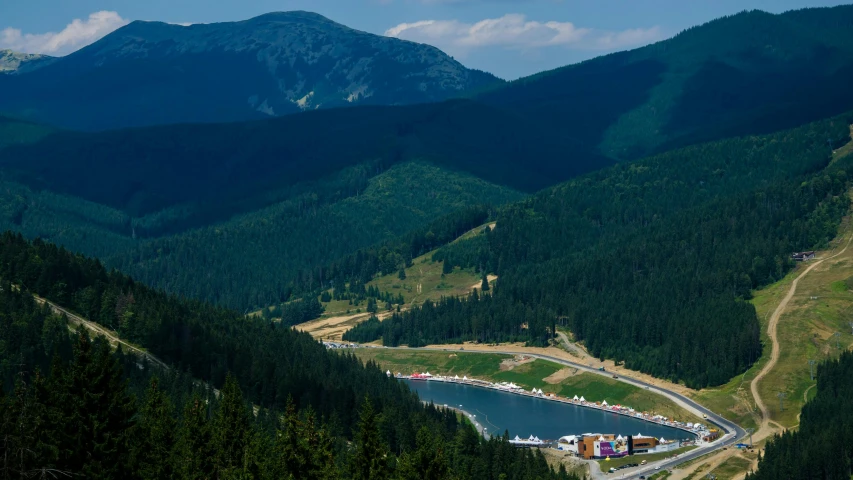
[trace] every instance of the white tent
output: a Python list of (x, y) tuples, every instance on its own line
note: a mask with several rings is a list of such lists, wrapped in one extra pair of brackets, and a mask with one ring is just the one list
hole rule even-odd
[(540, 442), (541, 440), (537, 437), (539, 436), (536, 436), (532, 439), (536, 442)]
[(661, 436), (660, 441), (661, 444), (666, 443), (666, 440), (662, 437)]
[(616, 439), (617, 441), (621, 441), (625, 439), (620, 435), (622, 434), (618, 435)]
[(580, 401), (582, 402), (586, 402), (585, 398), (582, 396), (581, 395)]
[(391, 373), (389, 369), (387, 372), (386, 370), (386, 374), (389, 378), (391, 375)]
[(579, 398), (576, 394), (573, 398), (574, 401), (578, 401), (579, 399)]
[(463, 376), (463, 380), (468, 380), (467, 377), (468, 376)]
[(519, 436), (517, 434), (514, 439), (515, 441), (519, 441), (521, 440)]
[(428, 371), (423, 375), (427, 377), (432, 377), (432, 376)]
[(603, 436), (599, 436), (598, 441), (605, 441), (605, 438)]
[(608, 405), (605, 399), (603, 402), (602, 400), (602, 404), (605, 406), (606, 406)]
[(532, 433), (528, 439), (528, 441), (534, 441), (534, 435), (533, 437)]

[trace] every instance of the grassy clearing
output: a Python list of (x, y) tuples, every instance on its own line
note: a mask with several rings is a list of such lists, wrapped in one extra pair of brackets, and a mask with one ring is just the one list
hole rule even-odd
[[(812, 359), (819, 363), (837, 357), (841, 350), (849, 348), (853, 343), (849, 322), (853, 320), (853, 292), (848, 291), (845, 280), (853, 276), (853, 250), (848, 249), (844, 254), (824, 261), (799, 282), (797, 291), (780, 320), (777, 333), (780, 344), (780, 357), (776, 366), (759, 385), (759, 393), (768, 406), (771, 419), (789, 429), (798, 424), (798, 416), (815, 382), (811, 380), (808, 361)], [(817, 258), (825, 258), (843, 249), (853, 231), (849, 219), (845, 219), (839, 234), (830, 249), (820, 254)], [(776, 395), (780, 392), (785, 393), (784, 412)], [(837, 339), (833, 336), (837, 331), (839, 335)]]
[(435, 262), (431, 261), (432, 251), (415, 259), (412, 266), (406, 269), (406, 280), (400, 280), (396, 274), (378, 277), (366, 285), (376, 287), (381, 291), (387, 291), (393, 294), (402, 293), (405, 301), (404, 308), (423, 304), (427, 299), (436, 301), (445, 296), (457, 296), (469, 294), (472, 286), (477, 284), (482, 279), (471, 269), (462, 269), (456, 268), (453, 272), (442, 275), (443, 262)]
[[(796, 417), (804, 404), (806, 391), (815, 383), (810, 380), (808, 360), (813, 358), (819, 362), (836, 356), (838, 351), (830, 348), (832, 334), (836, 331), (842, 332), (840, 343), (843, 349), (853, 343), (848, 322), (853, 320), (853, 293), (849, 292), (844, 280), (853, 276), (853, 250), (848, 250), (845, 254), (825, 262), (813, 270), (799, 282), (797, 292), (780, 320), (777, 330), (780, 347), (780, 357), (776, 366), (759, 384), (759, 393), (770, 411), (771, 419), (789, 428), (797, 424)], [(693, 397), (699, 402), (744, 427), (753, 428), (761, 421), (748, 385), (769, 359), (771, 354), (770, 340), (766, 333), (769, 317), (789, 290), (792, 282), (807, 265), (800, 265), (779, 281), (755, 292), (751, 303), (755, 306), (761, 327), (764, 349), (758, 362), (743, 375), (720, 387), (700, 391)], [(827, 257), (840, 250), (853, 232), (849, 219), (845, 219), (836, 238), (828, 250), (819, 253), (818, 258)], [(777, 395), (780, 391), (785, 393), (785, 412), (781, 411)]]
[(739, 456), (732, 456), (724, 461), (714, 469), (710, 473), (716, 476), (717, 480), (729, 480), (734, 478), (746, 471), (750, 470), (752, 463), (750, 460)]
[(649, 463), (669, 458), (675, 455), (680, 455), (698, 447), (695, 446), (688, 446), (669, 452), (665, 452), (650, 454), (635, 455), (626, 457), (617, 458), (609, 460), (597, 460), (601, 465), (603, 471), (607, 471), (610, 468), (614, 468), (629, 464), (638, 463), (642, 462), (644, 460)]
[[(513, 365), (510, 370), (500, 364), (513, 360), (514, 356), (494, 354), (467, 353), (455, 350), (429, 352), (425, 351), (411, 351), (373, 348), (375, 349), (356, 349), (354, 354), (363, 361), (373, 361), (382, 369), (406, 374), (428, 371), (433, 374), (467, 376), (497, 382), (502, 381), (513, 382), (527, 389), (540, 388), (547, 393), (555, 393), (561, 396), (583, 396), (590, 401), (606, 401), (612, 405), (619, 404), (626, 405), (641, 411), (651, 412), (684, 421), (698, 421), (698, 418), (685, 411), (668, 399), (645, 390), (605, 377), (588, 373), (580, 373), (552, 362), (540, 360)], [(553, 375), (559, 372), (565, 374), (555, 384)]]

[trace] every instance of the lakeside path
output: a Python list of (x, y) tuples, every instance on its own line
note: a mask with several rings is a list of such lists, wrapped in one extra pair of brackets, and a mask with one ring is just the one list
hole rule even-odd
[[(676, 458), (651, 463), (645, 466), (621, 471), (620, 478), (635, 479), (642, 475), (646, 475), (656, 472), (656, 468), (667, 469), (692, 459), (732, 445), (745, 436), (746, 432), (739, 426), (713, 412), (684, 395), (638, 379), (626, 378), (620, 375), (615, 380), (657, 393), (675, 402), (684, 409), (701, 417), (707, 416), (707, 421), (721, 428), (726, 433), (715, 441), (681, 455)], [(544, 354), (515, 351), (509, 350), (490, 350), (486, 351), (470, 350), (464, 350), (468, 353), (487, 353), (511, 355), (515, 355), (519, 353), (581, 370), (590, 373), (611, 378), (614, 372), (601, 371), (588, 365)], [(410, 348), (405, 347), (375, 347), (407, 351), (455, 351), (455, 349), (436, 347)], [(597, 472), (591, 472), (594, 478), (608, 478), (605, 473)]]

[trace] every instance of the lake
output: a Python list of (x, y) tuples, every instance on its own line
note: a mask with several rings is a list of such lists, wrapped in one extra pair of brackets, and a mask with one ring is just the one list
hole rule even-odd
[(544, 440), (556, 440), (565, 435), (588, 433), (609, 433), (626, 436), (639, 434), (670, 439), (695, 439), (694, 435), (684, 431), (609, 412), (534, 397), (530, 397), (474, 386), (433, 381), (418, 381), (402, 380), (425, 401), (431, 401), (437, 405), (446, 405), (458, 408), (476, 416), (476, 420), (487, 428), (487, 433), (502, 435), (505, 430), (509, 431), (511, 437), (518, 435), (525, 438), (532, 434)]

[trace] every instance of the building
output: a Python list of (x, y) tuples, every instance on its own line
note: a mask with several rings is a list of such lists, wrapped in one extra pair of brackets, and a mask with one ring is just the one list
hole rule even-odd
[(815, 258), (815, 251), (808, 251), (806, 252), (796, 252), (792, 254), (792, 259), (795, 261), (805, 261), (810, 260)]
[(658, 444), (657, 438), (652, 437), (648, 437), (638, 433), (637, 435), (632, 436), (628, 436), (628, 451), (632, 454), (637, 454), (648, 453), (654, 449)]

